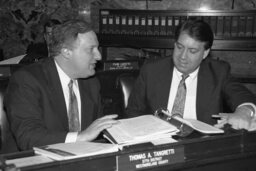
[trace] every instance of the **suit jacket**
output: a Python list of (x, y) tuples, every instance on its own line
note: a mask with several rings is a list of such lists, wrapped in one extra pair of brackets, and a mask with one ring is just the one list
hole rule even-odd
[[(237, 106), (245, 102), (251, 102), (255, 104), (255, 98), (251, 92), (240, 84), (231, 80), (230, 75), (230, 68), (229, 64), (223, 61), (218, 61), (207, 57), (201, 64), (199, 69), (198, 76), (196, 107), (197, 119), (210, 124), (215, 124), (216, 120), (211, 118), (211, 114), (217, 114), (224, 111), (226, 104), (233, 112)], [(152, 114), (159, 108), (167, 108), (174, 64), (173, 63), (172, 58), (164, 58), (144, 65), (141, 70), (129, 99), (127, 110), (128, 117), (133, 117), (142, 114)]]
[[(56, 143), (64, 142), (68, 131), (69, 133), (67, 111), (64, 96), (62, 89), (61, 84), (54, 60), (51, 57), (31, 65), (26, 66), (20, 70), (15, 72), (13, 76), (11, 77), (4, 102), (7, 110), (7, 114), (11, 128), (15, 136), (18, 145), (21, 150), (31, 149), (34, 146), (39, 146)], [(91, 124), (95, 119), (100, 117), (102, 114), (99, 91), (100, 87), (99, 82), (94, 76), (86, 79), (79, 79), (78, 81), (81, 98), (81, 129), (83, 130)]]

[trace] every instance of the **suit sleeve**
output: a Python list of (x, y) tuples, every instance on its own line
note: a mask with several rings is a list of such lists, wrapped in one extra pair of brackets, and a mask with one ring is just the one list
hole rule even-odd
[(222, 66), (225, 66), (225, 71), (222, 73), (226, 73), (226, 75), (223, 86), (223, 92), (225, 100), (232, 111), (235, 111), (236, 108), (243, 103), (251, 103), (256, 104), (256, 99), (254, 94), (248, 89), (245, 86), (238, 82), (233, 80), (230, 73), (230, 65), (226, 63), (227, 64)]
[(96, 106), (96, 114), (93, 114), (98, 117), (93, 119), (95, 120), (96, 119), (104, 116), (102, 103), (102, 99), (100, 94), (100, 90), (101, 88), (99, 80), (96, 78), (94, 78), (92, 86), (92, 88), (91, 93), (93, 94), (95, 101), (94, 99)]
[(40, 84), (29, 72), (23, 71), (18, 71), (11, 77), (5, 98), (5, 106), (7, 110), (7, 115), (10, 122), (10, 125), (16, 139), (18, 145), (21, 150), (26, 150), (30, 149), (34, 146), (39, 146), (51, 144), (56, 143), (64, 142), (67, 132), (63, 130), (64, 131), (48, 130), (45, 121), (44, 109), (42, 106), (42, 97), (43, 92)]

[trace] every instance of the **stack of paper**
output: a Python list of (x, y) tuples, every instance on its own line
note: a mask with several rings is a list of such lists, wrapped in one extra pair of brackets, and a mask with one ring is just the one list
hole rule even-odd
[(54, 162), (55, 161), (47, 157), (40, 155), (36, 155), (34, 156), (24, 157), (18, 158), (7, 160), (6, 159), (6, 164), (8, 165), (13, 164), (18, 168), (29, 166), (30, 166), (46, 163)]
[[(120, 122), (105, 130), (104, 137), (114, 144), (118, 144), (120, 149), (127, 145), (143, 143), (144, 142), (152, 142), (155, 140), (162, 140), (170, 138), (181, 130), (178, 129), (183, 125), (183, 127), (188, 126), (193, 132), (194, 130), (205, 134), (220, 134), (225, 132), (218, 128), (216, 128), (210, 125), (194, 119), (183, 119), (183, 118), (169, 115), (169, 113), (166, 113), (167, 117), (165, 118), (171, 118), (168, 120), (159, 118), (153, 115), (144, 115), (128, 119), (122, 119), (118, 121)], [(173, 121), (175, 121), (175, 125)]]
[(174, 126), (152, 115), (143, 115), (138, 117), (127, 119), (123, 119), (119, 120), (119, 123), (114, 125), (110, 128), (107, 129), (105, 134), (104, 135), (105, 139), (106, 138), (113, 143), (118, 144), (120, 148), (120, 146), (135, 144), (145, 142), (150, 142), (154, 140), (161, 139), (169, 138), (179, 130)]
[(117, 152), (118, 150), (118, 146), (113, 144), (104, 143), (86, 142), (76, 142), (74, 143), (62, 143), (50, 145), (42, 147), (35, 147), (33, 148), (36, 154), (38, 154), (43, 155), (56, 160), (64, 160), (77, 158), (82, 157), (97, 155), (102, 154)]

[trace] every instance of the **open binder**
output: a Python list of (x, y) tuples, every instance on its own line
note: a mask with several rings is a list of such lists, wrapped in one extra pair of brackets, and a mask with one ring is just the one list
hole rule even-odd
[(153, 140), (160, 139), (169, 138), (177, 132), (179, 130), (173, 125), (172, 125), (165, 121), (153, 115), (144, 115), (136, 117), (127, 119), (120, 119), (118, 124), (113, 125), (112, 127), (108, 128), (104, 131), (104, 137), (114, 144), (118, 144), (119, 146), (120, 147), (128, 145), (136, 144), (145, 142), (149, 142)]
[(104, 133), (104, 137), (114, 144), (117, 144), (122, 147), (128, 145), (154, 141), (154, 140), (158, 139), (170, 138), (174, 135), (184, 132), (190, 133), (195, 130), (204, 134), (220, 134), (225, 132), (218, 128), (216, 128), (210, 125), (197, 120), (191, 119), (184, 119), (180, 117), (171, 115), (167, 112), (162, 112), (161, 114), (153, 115), (144, 115), (132, 118), (126, 119), (120, 119), (118, 124), (113, 125), (111, 128), (107, 128)]
[(224, 130), (220, 129), (208, 124), (198, 120), (194, 119), (185, 119), (181, 117), (180, 116), (180, 115), (171, 114), (167, 111), (169, 110), (162, 110), (161, 108), (160, 112), (156, 112), (155, 115), (163, 120), (167, 121), (171, 124), (175, 126), (181, 131), (186, 131), (191, 132), (195, 130), (203, 134), (219, 134), (224, 133)]

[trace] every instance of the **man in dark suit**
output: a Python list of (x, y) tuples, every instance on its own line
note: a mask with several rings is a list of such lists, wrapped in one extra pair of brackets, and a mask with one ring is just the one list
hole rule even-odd
[[(118, 115), (113, 115), (103, 116), (101, 107), (100, 88), (99, 81), (94, 77), (95, 71), (95, 65), (97, 61), (101, 59), (101, 55), (98, 49), (98, 42), (96, 34), (86, 22), (78, 20), (72, 20), (59, 25), (53, 29), (52, 38), (49, 48), (52, 55), (44, 60), (24, 67), (12, 75), (4, 102), (7, 110), (7, 113), (11, 128), (15, 136), (18, 145), (21, 150), (25, 150), (30, 149), (35, 146), (41, 146), (56, 143), (82, 141), (92, 141), (96, 139), (102, 130), (116, 123), (114, 119)], [(70, 89), (70, 84), (74, 85)]]
[[(208, 57), (213, 41), (213, 33), (209, 25), (203, 21), (190, 19), (179, 26), (176, 32), (175, 39), (173, 57), (169, 58), (160, 59), (144, 65), (141, 70), (132, 92), (130, 96), (127, 109), (127, 113), (130, 117), (145, 114), (154, 113), (157, 109), (162, 108), (168, 109), (171, 114), (178, 114), (174, 112), (174, 104), (180, 108), (182, 103), (177, 103), (176, 96), (179, 87), (179, 83), (183, 75), (187, 77), (185, 80), (185, 97), (183, 102), (182, 113), (183, 118), (190, 118), (197, 119), (210, 124), (216, 124), (216, 120), (211, 117), (212, 114), (218, 114), (222, 118), (221, 123), (215, 126), (220, 127), (227, 123), (231, 124), (233, 128), (238, 129), (244, 128), (249, 129), (251, 121), (255, 114), (255, 107), (256, 101), (255, 97), (251, 92), (241, 85), (232, 81), (230, 74), (230, 67), (228, 63), (212, 59)], [(232, 110), (232, 114), (225, 113), (225, 104)]]

